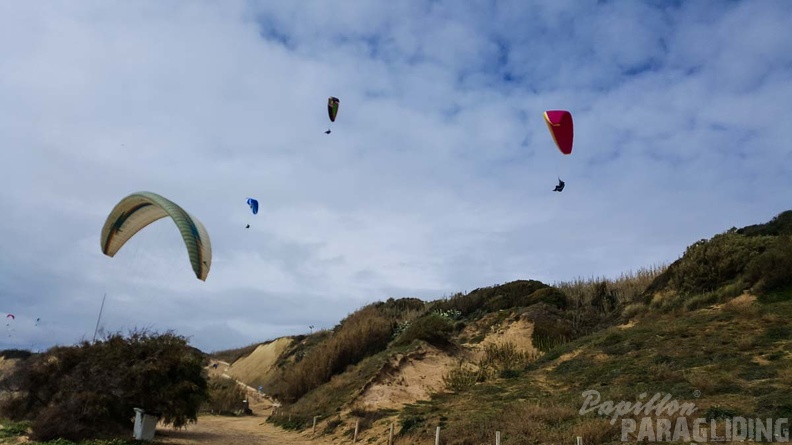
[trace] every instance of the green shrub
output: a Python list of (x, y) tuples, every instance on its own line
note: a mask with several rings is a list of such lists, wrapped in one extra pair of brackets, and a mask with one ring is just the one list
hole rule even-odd
[(207, 398), (207, 386), (203, 367), (204, 357), (196, 350), (188, 345), (185, 338), (169, 333), (159, 335), (137, 330), (126, 337), (115, 333), (95, 343), (84, 342), (75, 346), (54, 348), (20, 363), (5, 382), (17, 392), (14, 397), (6, 399), (0, 408), (5, 416), (15, 420), (32, 420), (32, 436), (33, 440), (48, 440), (58, 438), (77, 440), (102, 437), (130, 430), (135, 407), (162, 413), (162, 422), (179, 427), (195, 421), (201, 404)]
[(504, 309), (520, 306), (523, 299), (540, 289), (547, 287), (547, 285), (535, 280), (518, 280), (509, 283), (477, 289), (467, 294), (457, 293), (449, 299), (438, 303), (438, 308), (442, 310), (454, 309), (459, 311), (464, 316), (470, 316), (478, 312), (483, 313), (493, 312)]
[(246, 392), (232, 379), (217, 377), (211, 377), (208, 383), (208, 399), (203, 406), (203, 410), (222, 415), (235, 415), (242, 411), (244, 407), (242, 401), (247, 398)]
[(626, 305), (622, 311), (622, 317), (627, 320), (629, 320), (639, 316), (647, 312), (649, 309), (647, 305), (643, 303), (634, 303)]
[(422, 416), (414, 415), (407, 415), (407, 416), (400, 418), (400, 422), (401, 428), (398, 434), (403, 435), (417, 429), (421, 426), (426, 423), (426, 418)]
[(504, 373), (519, 372), (525, 369), (537, 357), (526, 352), (518, 349), (514, 343), (507, 342), (502, 344), (489, 344), (485, 346), (484, 355), (479, 362), (479, 368), (489, 377), (500, 375)]
[(748, 276), (752, 283), (756, 283), (755, 288), (755, 292), (770, 292), (786, 288), (792, 285), (792, 237), (788, 236), (784, 236), (777, 239), (770, 248), (755, 258), (748, 266)]
[(406, 345), (411, 343), (416, 340), (422, 340), (436, 346), (444, 346), (448, 344), (451, 334), (453, 333), (454, 327), (449, 319), (435, 313), (431, 313), (415, 320), (396, 341), (396, 345)]
[(450, 369), (443, 377), (443, 381), (447, 389), (456, 392), (461, 392), (473, 386), (479, 379), (479, 372), (461, 363)]
[(4, 421), (2, 423), (2, 428), (0, 428), (0, 438), (17, 437), (26, 435), (31, 426), (31, 422), (27, 421), (14, 422)]
[(774, 241), (773, 237), (766, 236), (748, 237), (734, 233), (726, 233), (717, 235), (709, 240), (702, 240), (688, 247), (669, 281), (671, 287), (685, 294), (694, 294), (710, 292), (738, 278), (746, 269), (749, 263), (768, 249)]
[(530, 306), (539, 303), (544, 303), (562, 310), (567, 308), (568, 304), (567, 296), (560, 290), (554, 287), (546, 287), (541, 289), (540, 289), (525, 297), (517, 300), (516, 305), (521, 306)]

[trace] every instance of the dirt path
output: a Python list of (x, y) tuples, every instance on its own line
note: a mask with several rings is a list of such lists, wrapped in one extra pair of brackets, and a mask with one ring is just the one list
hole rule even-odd
[(254, 415), (240, 417), (210, 416), (200, 416), (197, 423), (193, 424), (182, 430), (175, 430), (167, 428), (158, 428), (155, 438), (159, 442), (164, 444), (183, 445), (203, 444), (222, 445), (325, 445), (329, 443), (321, 440), (311, 440), (296, 433), (283, 430), (265, 422), (269, 412), (263, 413), (253, 408)]
[[(249, 405), (254, 414), (240, 417), (205, 415), (199, 416), (197, 423), (189, 425), (180, 431), (168, 427), (158, 426), (155, 437), (157, 442), (172, 445), (191, 445), (195, 444), (212, 445), (325, 445), (332, 443), (320, 438), (314, 440), (309, 437), (310, 432), (303, 434), (284, 430), (266, 422), (267, 417), (271, 414), (273, 401), (257, 393), (255, 389), (238, 382), (242, 386), (247, 389)], [(228, 378), (224, 371), (227, 364), (222, 364), (216, 369), (210, 367), (210, 372)]]

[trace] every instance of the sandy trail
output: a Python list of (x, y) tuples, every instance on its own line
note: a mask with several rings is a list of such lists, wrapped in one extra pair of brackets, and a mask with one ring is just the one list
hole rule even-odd
[(269, 412), (262, 412), (252, 407), (254, 414), (250, 416), (236, 417), (214, 416), (199, 416), (197, 424), (192, 424), (183, 430), (175, 430), (168, 428), (158, 428), (155, 438), (159, 443), (178, 445), (207, 444), (226, 445), (281, 445), (285, 444), (298, 445), (324, 445), (330, 443), (318, 440), (309, 440), (296, 433), (283, 430), (265, 422)]
[[(210, 445), (281, 445), (285, 444), (294, 445), (326, 445), (332, 443), (320, 438), (313, 440), (295, 432), (284, 430), (266, 422), (267, 417), (271, 414), (273, 402), (269, 399), (257, 393), (255, 389), (238, 382), (242, 386), (247, 389), (249, 404), (253, 414), (239, 417), (207, 415), (198, 416), (198, 422), (180, 430), (159, 426), (156, 431), (155, 440), (160, 443), (172, 445), (191, 445), (195, 444)], [(223, 370), (227, 367), (222, 363), (215, 369), (210, 367), (210, 373), (230, 378)]]

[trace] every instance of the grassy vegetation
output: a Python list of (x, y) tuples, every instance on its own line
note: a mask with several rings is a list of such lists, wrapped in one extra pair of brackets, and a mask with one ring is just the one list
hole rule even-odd
[[(511, 345), (486, 346), (483, 359), (477, 362), (461, 362), (444, 372), (445, 390), (424, 401), (406, 406), (399, 415), (400, 443), (430, 441), (437, 425), (443, 426), (445, 444), (464, 444), (491, 441), (496, 430), (503, 432), (503, 440), (513, 444), (568, 441), (577, 434), (590, 444), (620, 442), (618, 426), (594, 414), (579, 416), (583, 390), (596, 389), (604, 400), (634, 400), (640, 392), (672, 394), (676, 401), (695, 403), (703, 417), (734, 413), (747, 416), (788, 417), (792, 406), (785, 397), (792, 379), (792, 330), (788, 322), (792, 313), (792, 212), (785, 212), (766, 224), (731, 230), (690, 245), (680, 259), (671, 264), (647, 267), (614, 278), (580, 278), (550, 286), (530, 279), (478, 289), (425, 304), (423, 311), (416, 307), (407, 323), (394, 313), (387, 319), (396, 321), (391, 342), (284, 408), (283, 413), (291, 413), (291, 428), (307, 428), (313, 415), (327, 415), (352, 402), (366, 382), (399, 353), (394, 348), (410, 348), (422, 342), (445, 345), (451, 354), (461, 343), (478, 344), (493, 327), (522, 318), (533, 325), (532, 342), (543, 354), (539, 357), (525, 355)], [(335, 431), (347, 422), (337, 415), (327, 425), (327, 431)], [(738, 297), (748, 290), (757, 298)]]
[(408, 322), (424, 312), (425, 303), (416, 299), (409, 298), (375, 303), (364, 307), (342, 320), (332, 331), (311, 336), (312, 342), (301, 341), (287, 353), (294, 356), (293, 360), (279, 361), (278, 365), (280, 370), (266, 386), (270, 389), (269, 393), (281, 401), (292, 403), (314, 390), (363, 360), (385, 350), (393, 338), (396, 328), (400, 322)]

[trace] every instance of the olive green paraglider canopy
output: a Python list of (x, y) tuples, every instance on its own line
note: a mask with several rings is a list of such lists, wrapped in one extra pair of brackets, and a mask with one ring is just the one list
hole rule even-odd
[(181, 234), (187, 249), (192, 267), (198, 279), (205, 281), (211, 266), (211, 244), (207, 231), (199, 220), (188, 213), (175, 203), (155, 193), (149, 192), (138, 192), (125, 197), (116, 205), (107, 218), (101, 233), (101, 244), (102, 252), (112, 258), (127, 241), (133, 237), (136, 233), (148, 225), (166, 216), (170, 217), (175, 223)]

